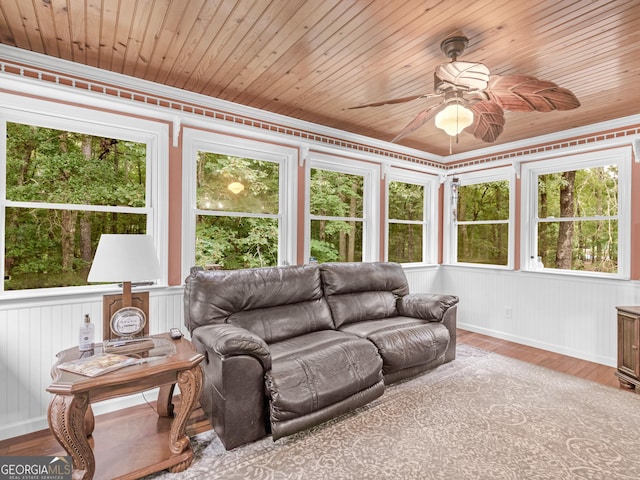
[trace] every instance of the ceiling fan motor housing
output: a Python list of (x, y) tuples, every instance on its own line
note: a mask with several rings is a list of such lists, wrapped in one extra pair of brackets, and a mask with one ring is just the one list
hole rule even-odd
[(442, 41), (440, 47), (442, 51), (446, 56), (454, 61), (462, 54), (468, 45), (468, 38), (464, 36), (453, 36), (449, 37)]

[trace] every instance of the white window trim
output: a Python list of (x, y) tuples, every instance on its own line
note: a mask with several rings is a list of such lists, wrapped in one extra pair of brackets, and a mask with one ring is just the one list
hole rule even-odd
[[(169, 130), (166, 124), (123, 115), (8, 94), (0, 93), (0, 167), (0, 224), (5, 225), (5, 207), (33, 205), (39, 207), (48, 206), (87, 211), (116, 211), (126, 213), (147, 214), (147, 233), (152, 235), (161, 267), (161, 277), (157, 279), (158, 285), (166, 286), (168, 275), (168, 227), (167, 223), (168, 201), (168, 141)], [(146, 144), (146, 207), (110, 207), (87, 205), (23, 202), (6, 201), (6, 122), (19, 123), (75, 132), (102, 137), (112, 137)], [(0, 287), (2, 299), (16, 299), (97, 293), (113, 289), (108, 285), (61, 287), (7, 291)], [(2, 234), (0, 238), (0, 260), (4, 264), (5, 240)]]
[[(390, 182), (399, 182), (423, 186), (424, 190), (423, 221), (407, 222), (413, 224), (422, 224), (423, 238), (423, 257), (421, 262), (404, 263), (403, 266), (409, 267), (414, 266), (437, 264), (437, 250), (438, 230), (437, 213), (438, 201), (437, 197), (439, 181), (437, 177), (423, 173), (413, 172), (409, 172), (403, 169), (391, 167), (385, 178), (384, 189), (385, 187), (385, 226), (384, 239), (385, 243), (384, 260), (388, 262), (389, 238), (389, 186)], [(392, 222), (395, 223), (405, 223), (403, 222)]]
[[(195, 264), (195, 236), (196, 216), (199, 211), (196, 204), (196, 191), (195, 160), (198, 151), (202, 151), (275, 162), (281, 165), (279, 179), (279, 212), (276, 216), (279, 220), (278, 265), (294, 264), (296, 259), (297, 233), (296, 221), (297, 217), (297, 149), (275, 144), (211, 132), (185, 128), (183, 132), (183, 170), (183, 215), (182, 260), (183, 279), (187, 276), (191, 267)], [(250, 214), (229, 212), (228, 216), (238, 215), (245, 216), (253, 216)], [(261, 219), (268, 217), (260, 215)]]
[(362, 262), (378, 261), (380, 256), (380, 215), (376, 215), (374, 205), (380, 205), (380, 165), (356, 160), (351, 158), (347, 160), (327, 154), (312, 151), (309, 156), (309, 160), (305, 162), (305, 205), (304, 246), (304, 258), (309, 260), (310, 254), (311, 217), (310, 210), (310, 174), (312, 168), (341, 172), (342, 173), (363, 176), (363, 245)]
[[(454, 176), (448, 176), (445, 185), (445, 191), (443, 201), (444, 218), (450, 227), (444, 229), (444, 264), (478, 268), (508, 270), (513, 270), (514, 266), (515, 250), (515, 185), (516, 173), (512, 167), (502, 167), (486, 171), (464, 173)], [(457, 262), (457, 222), (453, 221), (451, 190), (453, 178), (457, 178), (461, 186), (471, 185), (505, 180), (509, 182), (509, 221), (497, 221), (489, 223), (508, 223), (508, 250), (507, 265), (485, 264), (462, 262)]]
[(556, 157), (552, 159), (532, 162), (522, 164), (522, 215), (521, 236), (522, 240), (521, 259), (521, 270), (536, 272), (530, 263), (530, 259), (537, 256), (537, 179), (539, 175), (616, 164), (618, 168), (618, 273), (589, 272), (547, 268), (540, 270), (546, 274), (573, 275), (589, 277), (630, 279), (631, 191), (631, 176), (632, 154), (630, 147), (626, 146), (570, 155), (566, 157)]

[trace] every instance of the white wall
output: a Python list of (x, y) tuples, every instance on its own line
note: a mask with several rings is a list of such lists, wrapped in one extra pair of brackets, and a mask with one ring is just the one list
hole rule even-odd
[(629, 305), (638, 305), (640, 301), (640, 283), (632, 281), (599, 279), (539, 272), (525, 272), (463, 267), (444, 266), (439, 269), (437, 283), (441, 290), (459, 295), (458, 326), (464, 329), (610, 366), (616, 366), (617, 352), (617, 339), (616, 306)]

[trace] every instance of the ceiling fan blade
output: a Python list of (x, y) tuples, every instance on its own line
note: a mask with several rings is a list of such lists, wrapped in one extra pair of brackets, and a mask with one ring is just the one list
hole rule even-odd
[(437, 113), (441, 109), (444, 103), (442, 102), (435, 105), (433, 105), (419, 113), (392, 141), (390, 142), (394, 143), (414, 131), (425, 123)]
[(485, 142), (490, 143), (496, 140), (502, 132), (504, 128), (505, 121), (503, 109), (498, 104), (491, 101), (480, 101), (467, 106), (474, 112), (474, 119), (472, 124), (464, 130), (473, 134), (477, 138)]
[(387, 100), (374, 103), (368, 104), (352, 107), (348, 107), (348, 109), (357, 109), (369, 107), (374, 107), (391, 104), (396, 104), (408, 102), (414, 100), (421, 98), (428, 98), (432, 97), (439, 96), (439, 94), (421, 94), (417, 95)]
[(466, 90), (483, 90), (487, 88), (490, 75), (489, 69), (482, 63), (472, 62), (455, 61), (439, 65), (434, 72), (436, 88), (446, 89), (447, 85)]
[(499, 105), (504, 109), (519, 112), (528, 112), (532, 111), (549, 112), (555, 110), (567, 110), (574, 109), (580, 106), (580, 102), (570, 90), (563, 88), (552, 82), (525, 75), (508, 75), (506, 76), (492, 76), (485, 92), (488, 98)]

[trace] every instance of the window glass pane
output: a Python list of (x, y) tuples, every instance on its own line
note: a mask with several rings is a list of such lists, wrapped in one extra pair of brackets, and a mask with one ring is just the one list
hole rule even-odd
[(614, 220), (597, 221), (539, 222), (538, 227), (538, 254), (541, 258), (545, 268), (563, 269), (611, 273), (617, 273), (618, 257), (618, 222)]
[(237, 157), (200, 151), (197, 156), (197, 208), (205, 210), (243, 212), (250, 213), (275, 214), (279, 213), (279, 164), (274, 162)]
[(196, 216), (196, 266), (218, 265), (224, 269), (234, 269), (269, 266), (276, 266), (278, 262), (278, 223), (277, 219), (259, 218), (212, 216)]
[(501, 265), (507, 265), (508, 259), (508, 224), (467, 224), (465, 225), (458, 225), (457, 246), (458, 250), (457, 257), (458, 262), (486, 264)]
[(558, 217), (615, 216), (618, 212), (618, 170), (615, 164), (601, 167), (539, 175), (538, 180), (538, 218)]
[(388, 260), (392, 262), (404, 263), (413, 262), (422, 262), (423, 258), (422, 250), (423, 242), (422, 235), (423, 229), (423, 225), (389, 223), (389, 232), (388, 239), (389, 243), (388, 256)]
[(146, 191), (146, 144), (46, 128), (7, 122), (7, 168), (6, 179), (8, 200), (71, 204), (144, 207)]
[(101, 233), (115, 233), (142, 234), (146, 233), (147, 215), (104, 212), (92, 212), (69, 210), (6, 208), (5, 251), (5, 290), (29, 289), (55, 287), (87, 285), (87, 277)]
[(459, 221), (507, 220), (509, 217), (509, 182), (507, 180), (459, 186), (458, 208), (457, 217)]
[(311, 215), (333, 216), (355, 218), (363, 218), (363, 202), (364, 180), (363, 176), (312, 168), (310, 174), (310, 211)]
[(343, 261), (347, 262), (358, 261), (362, 261), (363, 229), (363, 223), (359, 221), (346, 222), (342, 221), (320, 220), (311, 220), (311, 235), (310, 244), (311, 256), (316, 258), (320, 262)]
[(402, 220), (409, 220), (424, 221), (424, 186), (420, 185), (406, 183), (402, 182), (393, 181), (389, 183), (389, 197), (388, 201), (389, 219)]

